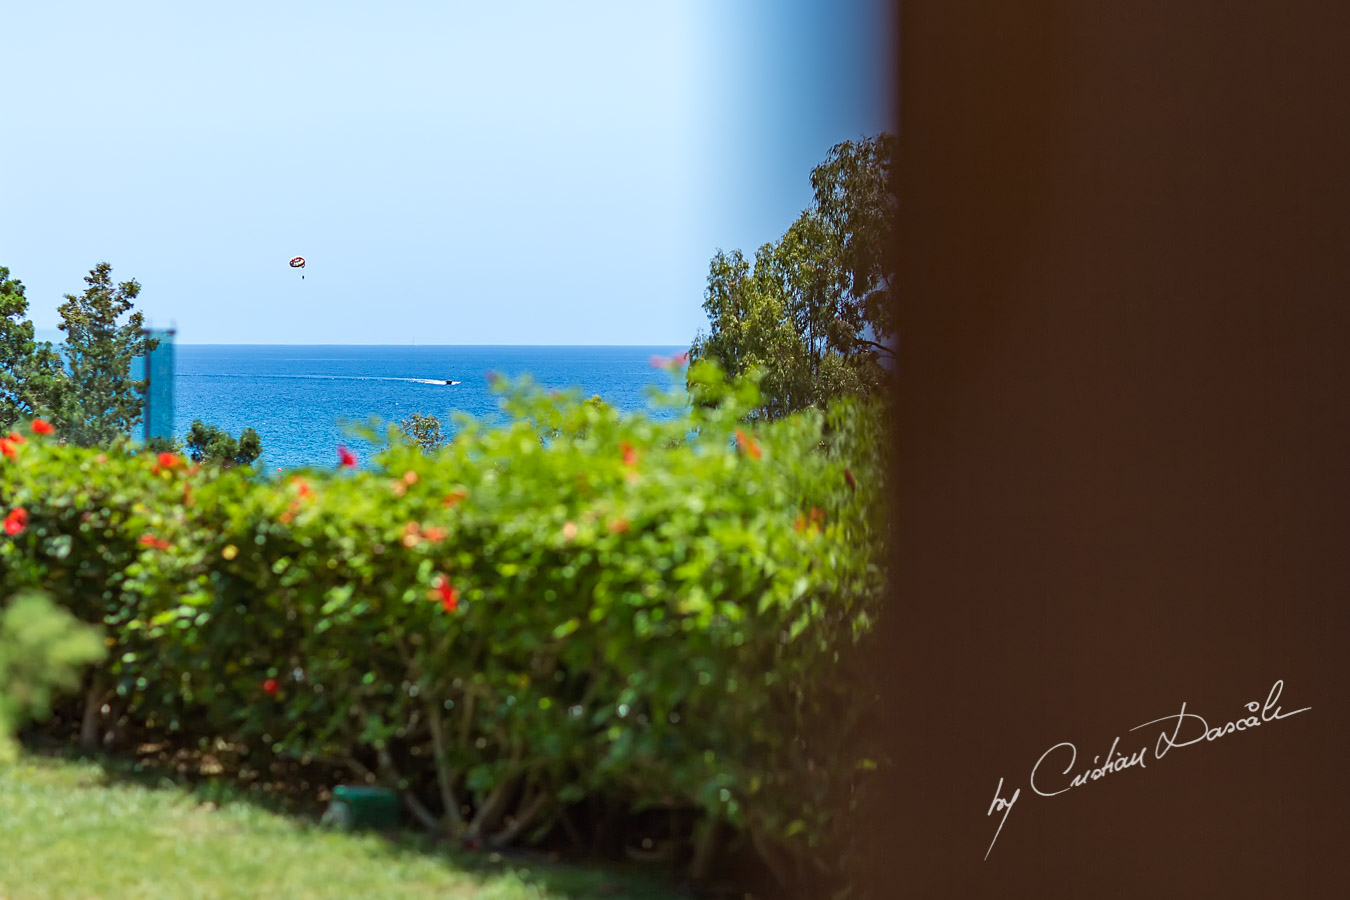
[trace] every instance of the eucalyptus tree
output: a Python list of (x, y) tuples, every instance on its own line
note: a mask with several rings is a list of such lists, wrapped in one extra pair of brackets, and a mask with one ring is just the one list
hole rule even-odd
[(703, 307), (709, 317), (709, 332), (698, 334), (691, 348), (691, 361), (712, 357), (732, 376), (758, 368), (763, 402), (757, 414), (771, 419), (839, 397), (875, 394), (884, 382), (883, 360), (895, 355), (887, 342), (894, 336), (890, 294), (894, 278), (888, 248), (896, 203), (890, 179), (895, 150), (894, 137), (885, 133), (866, 140), (837, 144), (811, 174), (814, 200), (778, 240), (762, 245), (751, 264), (739, 250), (717, 252), (710, 263)]

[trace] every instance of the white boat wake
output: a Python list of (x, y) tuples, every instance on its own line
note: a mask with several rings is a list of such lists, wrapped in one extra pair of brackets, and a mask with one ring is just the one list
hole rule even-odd
[(377, 381), (392, 381), (442, 386), (460, 385), (460, 381), (441, 379), (432, 379), (386, 376), (329, 375), (309, 374), (258, 374), (236, 373), (177, 373), (176, 377), (189, 378), (239, 378), (264, 379), (344, 380)]

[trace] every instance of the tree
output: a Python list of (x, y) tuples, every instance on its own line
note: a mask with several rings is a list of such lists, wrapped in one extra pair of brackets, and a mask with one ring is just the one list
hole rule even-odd
[[(889, 300), (896, 273), (893, 269), (894, 256), (889, 252), (898, 201), (890, 175), (896, 160), (898, 145), (894, 135), (884, 133), (859, 143), (845, 142), (833, 147), (825, 162), (815, 168), (811, 176), (816, 210), (828, 229), (840, 239), (839, 262), (846, 280), (847, 296), (859, 307), (858, 314), (869, 325), (875, 336), (883, 341), (894, 335), (893, 308)], [(880, 353), (894, 354), (884, 344), (863, 340)]]
[(165, 452), (179, 454), (185, 451), (182, 442), (176, 438), (156, 435), (147, 438), (144, 444), (144, 452), (155, 454)]
[(131, 361), (152, 351), (159, 343), (144, 333), (142, 313), (131, 311), (141, 286), (133, 280), (113, 286), (110, 265), (101, 261), (85, 279), (88, 286), (81, 296), (65, 295), (65, 302), (58, 309), (61, 330), (66, 333), (65, 347), (70, 381), (69, 402), (60, 412), (63, 436), (82, 446), (105, 445), (129, 433), (142, 417), (146, 382), (131, 379)]
[(253, 428), (245, 428), (237, 440), (227, 432), (215, 426), (206, 425), (200, 420), (194, 420), (187, 436), (186, 446), (189, 457), (195, 462), (205, 462), (228, 468), (238, 465), (250, 465), (258, 459), (262, 451), (260, 438)]
[(759, 368), (763, 403), (757, 414), (771, 419), (843, 396), (874, 394), (884, 382), (883, 359), (895, 355), (885, 342), (894, 335), (888, 294), (895, 275), (888, 268), (886, 249), (896, 204), (889, 177), (896, 146), (892, 135), (884, 134), (869, 139), (835, 145), (823, 163), (812, 170), (813, 202), (778, 240), (761, 246), (751, 265), (737, 249), (728, 254), (718, 249), (710, 264), (704, 306), (710, 321), (710, 333), (697, 335), (691, 349), (690, 360), (715, 359), (731, 377)]
[(792, 319), (787, 291), (771, 261), (779, 248), (771, 244), (761, 247), (752, 266), (737, 249), (728, 254), (718, 251), (711, 262), (704, 307), (714, 325), (711, 335), (697, 340), (691, 350), (691, 363), (706, 356), (718, 360), (724, 370), (735, 375), (757, 368), (761, 374), (760, 389), (764, 399), (761, 414), (771, 419), (812, 404), (814, 397), (811, 383), (808, 345)]
[(7, 430), (20, 420), (40, 415), (51, 416), (60, 408), (68, 383), (59, 355), (49, 342), (39, 342), (34, 339), (34, 327), (27, 317), (28, 304), (22, 282), (11, 278), (8, 268), (0, 266), (0, 429)]
[(409, 440), (421, 447), (424, 452), (429, 453), (433, 452), (445, 443), (439, 419), (435, 416), (413, 413), (410, 418), (403, 420), (400, 424), (400, 429)]

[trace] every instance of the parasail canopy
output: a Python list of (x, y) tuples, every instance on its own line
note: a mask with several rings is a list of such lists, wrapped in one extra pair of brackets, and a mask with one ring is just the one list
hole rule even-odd
[(294, 268), (305, 268), (305, 258), (298, 256), (293, 258), (289, 261), (289, 265)]

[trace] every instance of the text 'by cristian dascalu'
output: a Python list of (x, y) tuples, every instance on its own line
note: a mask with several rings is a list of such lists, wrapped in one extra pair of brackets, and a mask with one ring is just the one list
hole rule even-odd
[[(1187, 711), (1184, 700), (1179, 713), (1145, 722), (1130, 729), (1134, 731), (1163, 722), (1175, 723), (1161, 731), (1151, 757), (1158, 761), (1171, 749), (1189, 746), (1204, 741), (1213, 741), (1234, 733), (1251, 729), (1310, 710), (1306, 707), (1283, 713), (1278, 704), (1284, 681), (1276, 680), (1263, 704), (1257, 701), (1247, 702), (1244, 708), (1251, 714), (1212, 728), (1201, 715)], [(1121, 738), (1116, 737), (1105, 757), (1095, 756), (1092, 765), (1083, 767), (1078, 773), (1068, 777), (1078, 766), (1078, 751), (1073, 743), (1061, 742), (1048, 749), (1032, 767), (1029, 784), (1034, 793), (1044, 797), (1053, 797), (1128, 768), (1146, 768), (1149, 752), (1148, 746), (1128, 754), (1116, 752)], [(986, 861), (1021, 791), (1020, 787), (1008, 798), (1002, 797), (1003, 781), (1001, 777), (987, 815), (1003, 814), (985, 857)]]

